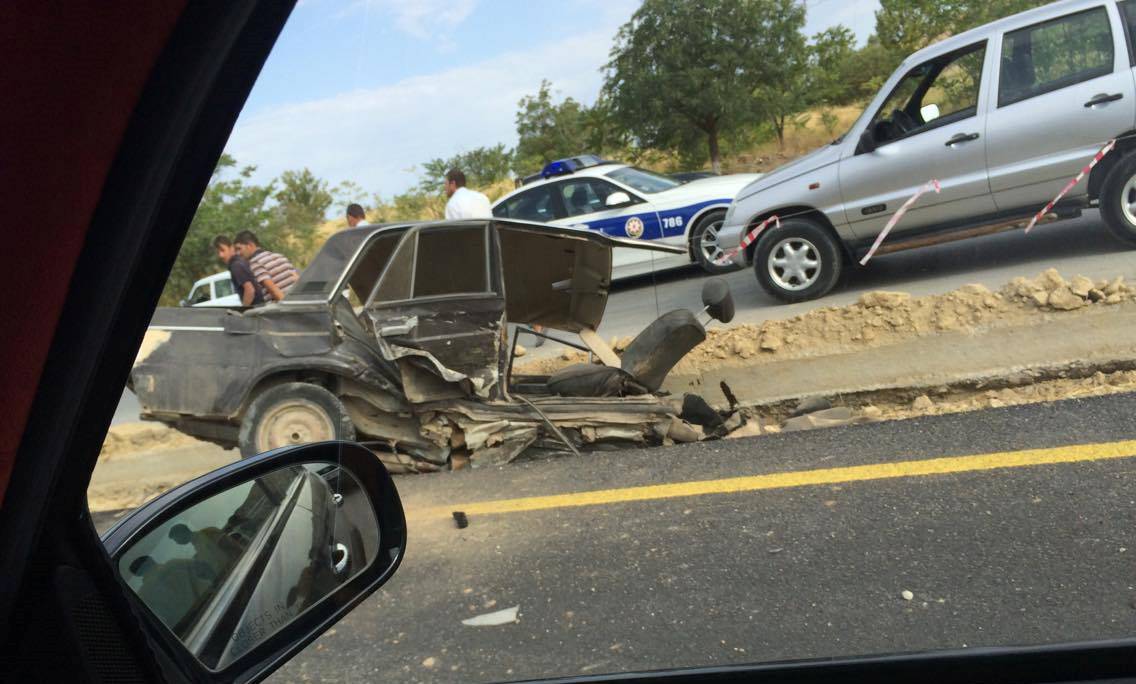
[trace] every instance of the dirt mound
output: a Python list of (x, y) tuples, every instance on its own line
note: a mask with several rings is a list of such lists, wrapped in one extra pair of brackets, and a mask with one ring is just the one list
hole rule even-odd
[(100, 451), (100, 459), (108, 459), (128, 453), (175, 448), (199, 444), (199, 442), (190, 437), (159, 423), (139, 423), (114, 424), (109, 431)]
[[(1136, 298), (1136, 289), (1120, 278), (1097, 282), (1080, 275), (1067, 280), (1055, 269), (1050, 269), (1033, 278), (1018, 277), (995, 292), (980, 284), (970, 284), (948, 293), (915, 298), (904, 292), (873, 291), (863, 294), (855, 304), (839, 307), (822, 307), (792, 318), (709, 330), (706, 339), (675, 367), (673, 374), (697, 374), (716, 367), (751, 364), (845, 353), (865, 348), (883, 346), (911, 338), (947, 332), (973, 332), (990, 327), (1021, 324), (1040, 315), (1115, 304)], [(541, 359), (517, 365), (517, 372), (538, 375), (546, 374), (565, 365), (585, 361), (587, 354), (568, 350), (556, 358)], [(624, 348), (631, 338), (612, 341), (617, 352)]]

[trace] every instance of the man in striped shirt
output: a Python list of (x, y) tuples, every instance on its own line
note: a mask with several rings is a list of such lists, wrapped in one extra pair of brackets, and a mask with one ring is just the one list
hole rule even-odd
[(289, 290), (299, 279), (298, 271), (287, 258), (280, 254), (260, 248), (258, 238), (251, 232), (246, 230), (237, 234), (233, 242), (239, 254), (247, 260), (257, 281), (263, 288), (270, 300), (280, 302)]

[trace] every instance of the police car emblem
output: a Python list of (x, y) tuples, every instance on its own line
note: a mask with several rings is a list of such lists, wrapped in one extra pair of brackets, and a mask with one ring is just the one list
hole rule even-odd
[(644, 231), (644, 225), (641, 219), (633, 216), (628, 219), (625, 224), (625, 231), (628, 237), (635, 238), (640, 238)]

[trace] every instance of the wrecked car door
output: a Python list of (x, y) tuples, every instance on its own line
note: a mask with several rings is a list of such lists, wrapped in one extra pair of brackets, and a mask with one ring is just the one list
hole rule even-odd
[(419, 226), (404, 233), (363, 308), (383, 357), (398, 364), (407, 398), (414, 403), (461, 397), (499, 398), (505, 324), (505, 304), (495, 256), (494, 237), (487, 221)]

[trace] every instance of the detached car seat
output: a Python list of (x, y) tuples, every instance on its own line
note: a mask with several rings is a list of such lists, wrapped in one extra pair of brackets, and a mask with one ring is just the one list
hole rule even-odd
[(620, 368), (588, 364), (575, 364), (554, 372), (545, 383), (551, 393), (563, 396), (600, 397), (639, 395), (657, 391), (670, 371), (684, 356), (705, 339), (706, 331), (693, 313), (683, 308), (666, 313), (637, 335), (622, 355)]

